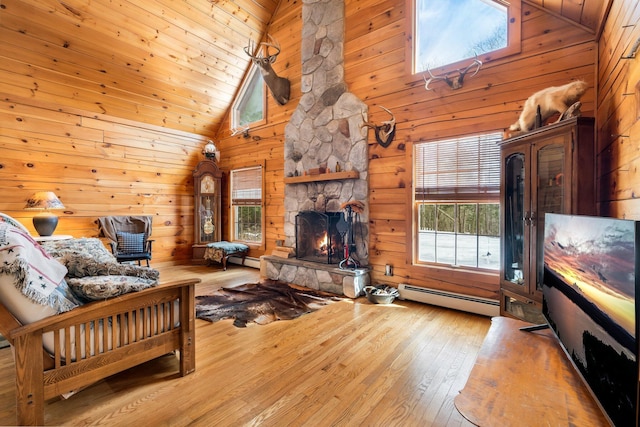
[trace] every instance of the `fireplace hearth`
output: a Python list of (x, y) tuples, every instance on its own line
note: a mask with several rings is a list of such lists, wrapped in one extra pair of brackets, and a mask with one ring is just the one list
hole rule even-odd
[(295, 231), (296, 245), (296, 258), (307, 261), (330, 264), (338, 264), (343, 258), (343, 236), (340, 230), (345, 230), (347, 225), (341, 212), (331, 212), (303, 211), (296, 214), (296, 227)]

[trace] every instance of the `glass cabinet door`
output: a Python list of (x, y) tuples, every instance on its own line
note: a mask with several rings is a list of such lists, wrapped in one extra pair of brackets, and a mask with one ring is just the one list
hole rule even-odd
[(543, 260), (545, 213), (563, 213), (568, 211), (565, 205), (565, 144), (562, 140), (557, 143), (552, 143), (541, 146), (535, 154), (535, 166), (537, 181), (534, 190), (536, 194), (533, 195), (535, 202), (535, 216), (532, 220), (532, 224), (535, 225), (535, 241), (536, 265), (531, 267), (535, 269), (535, 285), (537, 290), (541, 290), (544, 270), (544, 264)]
[(545, 214), (550, 213), (595, 215), (597, 210), (595, 197), (596, 188), (594, 119), (582, 117), (566, 120), (506, 139), (501, 144), (502, 172), (501, 191), (501, 267), (500, 280), (501, 314), (517, 318), (534, 323), (545, 323), (541, 313), (543, 304), (544, 260), (544, 240)]
[(525, 260), (525, 194), (525, 153), (517, 152), (506, 157), (504, 165), (504, 207), (504, 237), (503, 260), (504, 280), (523, 287), (525, 283), (524, 270), (526, 265)]

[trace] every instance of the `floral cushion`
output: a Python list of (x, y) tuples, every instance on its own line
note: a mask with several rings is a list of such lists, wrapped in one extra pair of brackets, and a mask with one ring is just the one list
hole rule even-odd
[(47, 253), (65, 263), (60, 259), (71, 259), (79, 257), (90, 259), (99, 262), (117, 262), (115, 257), (108, 251), (100, 240), (96, 238), (78, 238), (74, 239), (42, 242), (41, 243)]
[(81, 298), (89, 301), (102, 300), (131, 292), (139, 291), (147, 288), (156, 286), (158, 284), (157, 280), (139, 277), (116, 275), (107, 275), (103, 276), (93, 276), (68, 279), (68, 284), (72, 291)]
[(134, 276), (158, 280), (159, 274), (157, 270), (147, 267), (118, 263), (113, 255), (107, 250), (99, 239), (95, 238), (80, 238), (60, 241), (42, 242), (46, 252), (66, 266), (68, 270), (67, 277), (76, 278), (87, 276), (106, 275), (119, 275)]
[(118, 232), (117, 235), (117, 242), (118, 252), (126, 254), (136, 254), (144, 252), (145, 233), (140, 233)]
[(159, 278), (159, 271), (153, 268), (140, 266), (129, 264), (123, 264), (115, 262), (101, 262), (85, 258), (65, 258), (62, 262), (67, 267), (68, 271), (67, 277), (72, 278), (78, 278), (87, 276), (120, 275), (138, 277), (156, 280)]
[(62, 263), (67, 269), (67, 283), (73, 292), (83, 300), (103, 299), (157, 285), (159, 278), (159, 271), (152, 268), (128, 264), (118, 263), (113, 255), (107, 250), (98, 238), (80, 238), (61, 241), (45, 242), (43, 244), (45, 251)]

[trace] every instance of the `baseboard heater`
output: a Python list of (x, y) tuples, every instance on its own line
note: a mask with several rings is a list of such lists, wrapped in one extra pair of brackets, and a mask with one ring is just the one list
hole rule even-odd
[[(260, 267), (260, 261), (258, 258), (252, 257), (246, 257), (245, 260), (244, 266), (259, 269)], [(228, 260), (228, 263), (236, 264), (238, 265), (242, 265), (242, 258), (240, 257), (230, 256)]]
[(476, 297), (462, 294), (403, 284), (399, 284), (398, 288), (401, 299), (415, 301), (483, 315), (492, 317), (500, 315), (500, 306), (498, 300)]

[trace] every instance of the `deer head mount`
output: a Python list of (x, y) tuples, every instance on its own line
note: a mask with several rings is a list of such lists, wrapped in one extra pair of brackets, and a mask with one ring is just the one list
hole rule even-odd
[[(430, 76), (428, 80), (425, 76), (425, 87), (426, 91), (433, 90), (428, 86), (434, 81), (444, 80), (450, 88), (454, 90), (462, 87), (463, 85), (464, 79), (467, 73), (475, 67), (475, 71), (469, 76), (471, 77), (477, 74), (482, 66), (482, 62), (478, 59), (476, 54), (475, 59), (466, 67), (463, 69), (458, 69), (440, 76), (434, 76), (428, 67), (427, 71)], [(457, 73), (454, 77), (450, 75)]]
[(362, 113), (362, 117), (364, 122), (362, 127), (366, 127), (373, 128), (375, 133), (376, 140), (383, 148), (387, 148), (393, 140), (395, 136), (395, 124), (396, 122), (395, 117), (389, 110), (382, 106), (379, 107), (387, 112), (391, 115), (391, 120), (387, 121), (383, 121), (381, 125), (378, 126), (373, 123), (367, 121), (367, 120)]
[[(271, 65), (275, 62), (280, 51), (280, 47), (269, 34), (268, 37), (271, 42), (262, 42), (258, 47), (257, 52), (254, 44), (250, 38), (248, 46), (244, 47), (244, 51), (251, 59), (255, 65), (259, 67), (263, 79), (270, 90), (274, 98), (280, 105), (284, 105), (288, 102), (290, 95), (290, 83), (288, 79), (278, 76), (273, 69)], [(269, 54), (270, 47), (276, 50), (274, 54)], [(264, 57), (261, 52), (264, 46)]]

